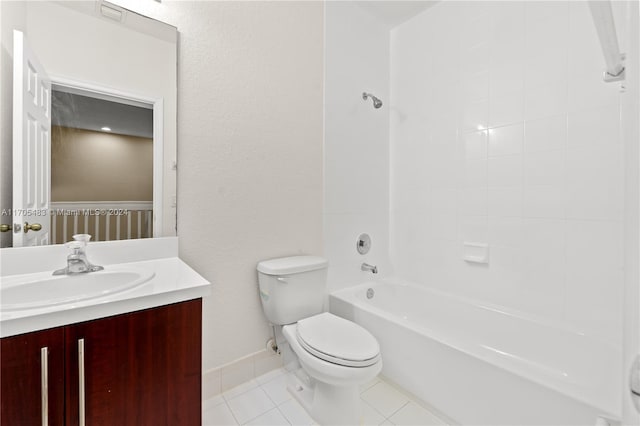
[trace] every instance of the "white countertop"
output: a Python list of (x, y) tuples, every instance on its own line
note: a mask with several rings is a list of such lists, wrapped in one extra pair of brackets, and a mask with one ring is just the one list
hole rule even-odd
[[(133, 262), (113, 264), (102, 264), (105, 270), (127, 268), (141, 269), (155, 273), (152, 278), (137, 287), (115, 294), (76, 302), (23, 310), (0, 311), (0, 337), (4, 337), (121, 314), (203, 297), (211, 293), (211, 284), (176, 256), (158, 258)], [(5, 275), (0, 278), (0, 286), (4, 280), (6, 286), (15, 281), (32, 281), (50, 278), (52, 271), (39, 271), (34, 273)]]

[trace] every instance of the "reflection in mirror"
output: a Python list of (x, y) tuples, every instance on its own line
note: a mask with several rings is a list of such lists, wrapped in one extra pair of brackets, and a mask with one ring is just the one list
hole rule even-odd
[(93, 241), (145, 238), (152, 237), (153, 167), (153, 106), (121, 98), (116, 101), (93, 97), (91, 93), (82, 94), (65, 92), (65, 87), (54, 87), (52, 91), (51, 164), (51, 230), (50, 243), (57, 244), (71, 240), (72, 235), (79, 233), (91, 234)]
[[(0, 2), (1, 35), (0, 78), (0, 99), (2, 103), (0, 157), (0, 200), (1, 220), (0, 247), (24, 246), (65, 242), (75, 232), (87, 232), (102, 240), (176, 235), (176, 197), (177, 31), (175, 27), (148, 18), (102, 0), (75, 1)], [(49, 143), (24, 156), (24, 165), (32, 165), (37, 179), (24, 180), (21, 170), (15, 170), (13, 155), (27, 146), (23, 144), (16, 150), (16, 129), (28, 129), (26, 118), (19, 127), (13, 124), (25, 111), (10, 112), (18, 106), (14, 101), (18, 78), (13, 77), (15, 40), (14, 30), (19, 30), (31, 55), (42, 71), (38, 76), (49, 77), (52, 85), (36, 85), (33, 93), (29, 92), (28, 77), (21, 93), (26, 98), (42, 104), (45, 120), (37, 128), (44, 130), (38, 140), (49, 138)], [(26, 217), (16, 206), (25, 206), (30, 197), (15, 191), (29, 185), (33, 181), (50, 182), (49, 192), (32, 191), (33, 198), (46, 201), (47, 217)], [(114, 215), (100, 215), (99, 220), (76, 212), (88, 208), (104, 210), (108, 203)], [(86, 123), (101, 117), (121, 117), (109, 123)], [(117, 158), (114, 151), (117, 145), (124, 155)], [(36, 223), (43, 225), (38, 232), (32, 225)], [(69, 146), (82, 147), (82, 151), (72, 150)], [(51, 166), (51, 174), (41, 167)], [(29, 138), (25, 130), (20, 137)], [(50, 102), (50, 115), (45, 101)]]

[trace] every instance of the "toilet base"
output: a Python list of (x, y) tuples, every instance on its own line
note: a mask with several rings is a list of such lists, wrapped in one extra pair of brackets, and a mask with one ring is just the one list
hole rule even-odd
[(360, 405), (359, 386), (336, 386), (316, 381), (310, 386), (305, 384), (293, 374), (288, 384), (287, 389), (319, 425), (357, 425), (362, 423)]

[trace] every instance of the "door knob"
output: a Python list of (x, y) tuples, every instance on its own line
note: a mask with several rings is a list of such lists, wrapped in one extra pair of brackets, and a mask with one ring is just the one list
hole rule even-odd
[(12, 226), (10, 225), (5, 224), (1, 224), (0, 227), (0, 232), (7, 232), (12, 230)]
[(24, 233), (26, 233), (30, 230), (34, 231), (38, 231), (42, 229), (42, 225), (37, 223), (30, 224), (27, 222), (25, 222), (24, 225), (23, 230), (24, 228)]

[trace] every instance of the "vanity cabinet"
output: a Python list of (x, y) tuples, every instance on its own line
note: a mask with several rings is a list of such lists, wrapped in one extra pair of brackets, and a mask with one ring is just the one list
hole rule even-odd
[(201, 298), (189, 301), (2, 339), (1, 370), (0, 380), (2, 384), (0, 425), (42, 425), (41, 374), (41, 348), (47, 345), (49, 354), (48, 371), (48, 424), (55, 425), (201, 425)]
[[(64, 328), (61, 327), (4, 338), (0, 340), (0, 399), (1, 403), (0, 414), (0, 425), (64, 425)], [(48, 392), (43, 392), (44, 388), (48, 388)], [(41, 419), (46, 416), (46, 423)]]

